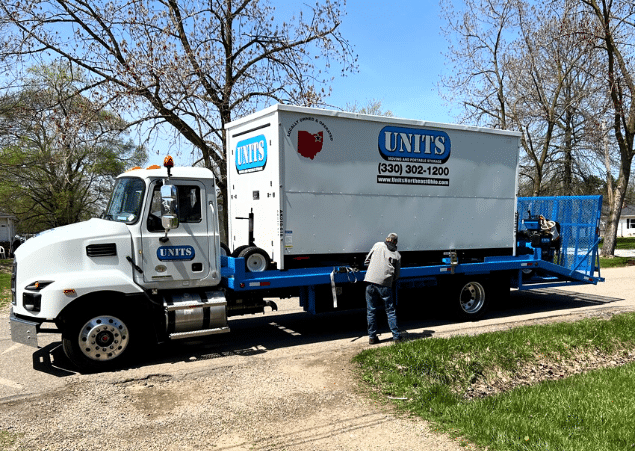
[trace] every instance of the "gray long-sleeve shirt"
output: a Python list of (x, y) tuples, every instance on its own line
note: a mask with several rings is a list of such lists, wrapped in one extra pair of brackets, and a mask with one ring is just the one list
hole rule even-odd
[(365, 276), (364, 281), (384, 286), (390, 286), (398, 279), (400, 271), (401, 257), (395, 246), (387, 246), (386, 242), (378, 242), (372, 248), (366, 258), (364, 263), (368, 268)]

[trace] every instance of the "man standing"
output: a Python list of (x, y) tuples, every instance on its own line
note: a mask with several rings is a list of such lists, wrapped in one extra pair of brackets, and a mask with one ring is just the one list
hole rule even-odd
[(400, 254), (397, 250), (398, 236), (394, 233), (390, 233), (384, 242), (379, 242), (374, 245), (367, 256), (364, 263), (368, 268), (364, 280), (367, 284), (366, 291), (368, 331), (370, 344), (378, 343), (376, 320), (377, 320), (377, 310), (383, 307), (386, 313), (389, 327), (393, 336), (393, 341), (398, 342), (403, 340), (398, 328), (393, 293), (393, 286), (399, 277), (401, 260)]

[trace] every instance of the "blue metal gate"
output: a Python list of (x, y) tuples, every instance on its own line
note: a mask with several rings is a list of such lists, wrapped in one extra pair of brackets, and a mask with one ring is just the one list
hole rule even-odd
[(518, 197), (517, 208), (519, 219), (518, 230), (526, 229), (521, 220), (530, 215), (542, 215), (545, 219), (556, 221), (560, 227), (561, 246), (558, 258), (554, 263), (574, 271), (578, 271), (592, 276), (597, 267), (597, 245), (599, 241), (599, 232), (602, 200), (602, 196), (564, 196), (560, 197)]

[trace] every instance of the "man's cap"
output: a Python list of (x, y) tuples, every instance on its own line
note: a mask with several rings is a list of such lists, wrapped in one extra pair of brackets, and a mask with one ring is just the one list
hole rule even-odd
[(393, 243), (397, 243), (398, 241), (398, 237), (396, 233), (391, 233), (386, 237), (386, 241), (392, 241)]

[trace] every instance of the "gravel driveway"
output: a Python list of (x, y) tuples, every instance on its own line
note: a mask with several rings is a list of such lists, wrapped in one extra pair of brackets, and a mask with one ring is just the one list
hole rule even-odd
[[(280, 311), (231, 321), (232, 333), (203, 341), (166, 345), (145, 357), (137, 367), (117, 372), (88, 375), (71, 373), (65, 366), (54, 335), (45, 349), (53, 363), (44, 362), (30, 349), (11, 343), (6, 325), (7, 312), (0, 313), (0, 450), (85, 450), (99, 448), (122, 450), (420, 450), (465, 450), (473, 447), (434, 431), (425, 421), (399, 415), (361, 394), (354, 377), (351, 357), (368, 346), (364, 330), (365, 312), (360, 310), (314, 317), (300, 312), (293, 300), (280, 302)], [(632, 286), (635, 267), (603, 270), (606, 282), (597, 286), (583, 286), (532, 293), (512, 293), (513, 306), (494, 311), (484, 321), (456, 325), (439, 313), (428, 309), (417, 316), (400, 317), (401, 328), (407, 330), (411, 338), (482, 332), (513, 327), (518, 324), (570, 320), (600, 313), (635, 310), (635, 297)], [(382, 337), (387, 340), (390, 335), (386, 330)]]

